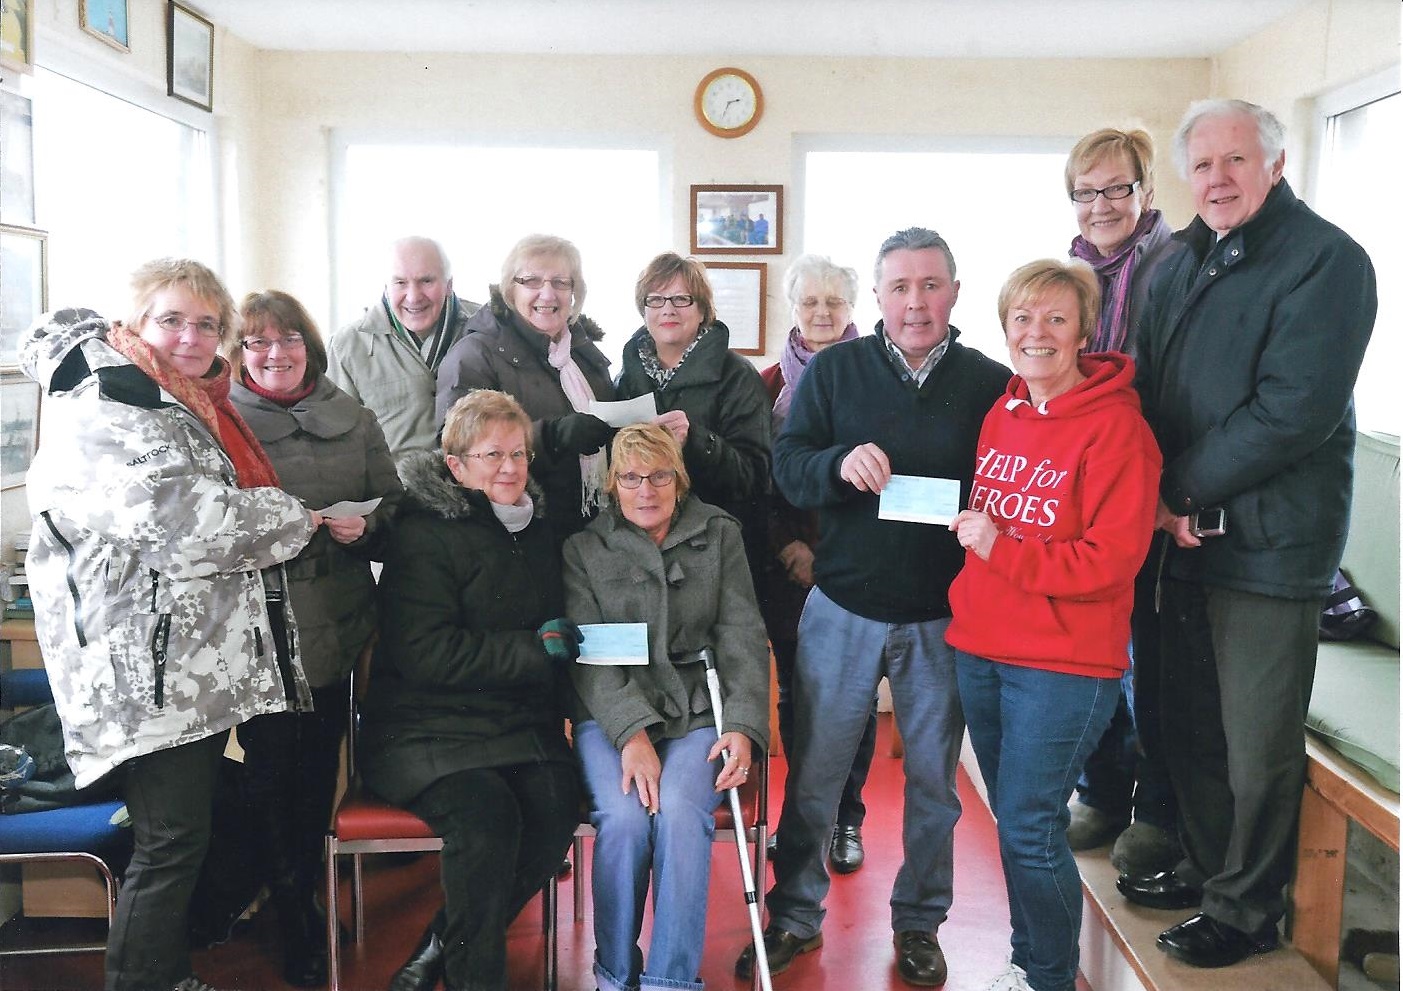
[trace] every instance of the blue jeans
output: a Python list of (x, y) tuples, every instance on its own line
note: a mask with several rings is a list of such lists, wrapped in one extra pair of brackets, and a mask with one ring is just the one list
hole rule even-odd
[(1089, 753), (1104, 733), (1120, 696), (1119, 679), (1086, 677), (1000, 663), (956, 651), (960, 695), (971, 738), (996, 820), (1010, 909), (1013, 963), (1026, 970), (1029, 985), (1037, 991), (1073, 991), (1078, 967), (1082, 900), (1081, 879), (1065, 835), (1071, 817), (1066, 805)]
[[(596, 947), (595, 978), (602, 991), (631, 991), (638, 988), (700, 989), (699, 973), (703, 952), (715, 810), (724, 796), (713, 789), (721, 764), (705, 760), (717, 737), (714, 728), (695, 729), (680, 739), (663, 739), (654, 744), (662, 766), (658, 813), (652, 817), (639, 801), (636, 788), (623, 795), (621, 757), (595, 720), (575, 725), (574, 745), (592, 799), (591, 821), (596, 830), (592, 875)], [(639, 939), (651, 871), (653, 886), (654, 920), (645, 973)]]
[(902, 863), (895, 880), (891, 901), (892, 930), (935, 932), (946, 918), (953, 897), (953, 831), (961, 810), (956, 788), (956, 770), (964, 726), (955, 679), (953, 650), (943, 641), (949, 619), (901, 624), (873, 621), (845, 610), (816, 587), (810, 591), (799, 625), (793, 687), (795, 752), (779, 828), (780, 841), (774, 863), (776, 882), (768, 897), (771, 923), (804, 939), (820, 931), (825, 912), (822, 905), (830, 884), (825, 859), (841, 796), (868, 719), (877, 683), (885, 673), (890, 682), (895, 714), (906, 748)]

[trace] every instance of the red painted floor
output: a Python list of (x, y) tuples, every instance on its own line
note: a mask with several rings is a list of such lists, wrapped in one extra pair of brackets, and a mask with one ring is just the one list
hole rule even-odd
[[(782, 991), (883, 991), (907, 987), (894, 972), (888, 899), (900, 858), (902, 763), (887, 756), (891, 717), (882, 716), (878, 749), (867, 787), (866, 864), (858, 873), (834, 879), (824, 931), (825, 947), (802, 957), (773, 984)], [(1005, 894), (992, 819), (962, 772), (960, 786), (965, 811), (956, 831), (955, 903), (940, 938), (949, 963), (948, 991), (980, 991), (1005, 967), (1009, 934)], [(381, 990), (415, 943), (437, 905), (437, 857), (427, 856), (409, 864), (379, 865), (367, 859), (368, 939), (364, 946), (348, 946), (343, 957), (343, 987), (360, 991)], [(701, 977), (711, 989), (742, 989), (750, 985), (731, 976), (734, 958), (750, 937), (734, 845), (714, 846), (707, 946)], [(197, 973), (217, 989), (235, 991), (283, 991), (273, 919), (262, 915), (226, 945), (194, 954)], [(92, 991), (102, 986), (99, 953), (42, 958), (0, 958), (0, 987), (8, 991)], [(585, 921), (573, 923), (571, 904), (577, 872), (560, 885), (561, 991), (592, 991), (592, 934), (588, 896)], [(542, 987), (541, 911), (533, 902), (509, 932), (510, 978), (513, 991), (532, 991)], [(777, 822), (782, 802), (783, 757), (775, 759), (771, 820)]]

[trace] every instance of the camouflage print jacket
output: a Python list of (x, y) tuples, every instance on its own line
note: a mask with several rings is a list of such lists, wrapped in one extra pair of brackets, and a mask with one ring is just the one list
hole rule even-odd
[(313, 534), (308, 513), (295, 498), (276, 488), (237, 489), (233, 465), (200, 420), (104, 341), (108, 324), (91, 310), (57, 310), (30, 329), (20, 343), (21, 368), (46, 392), (42, 441), (27, 477), (27, 498), (34, 522), (27, 565), (36, 614), (36, 630), (63, 726), (66, 756), (81, 788), (128, 759), (214, 735), (260, 714), (303, 708), (310, 697), (297, 653), (295, 624), (287, 617), (293, 657), (287, 687), (276, 660), (261, 569), (277, 566), (299, 553)]

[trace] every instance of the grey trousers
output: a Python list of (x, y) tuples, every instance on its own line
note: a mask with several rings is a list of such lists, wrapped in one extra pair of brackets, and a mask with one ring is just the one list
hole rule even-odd
[(1186, 857), (1177, 869), (1183, 881), (1203, 887), (1203, 913), (1252, 934), (1275, 925), (1285, 912), (1284, 889), (1291, 875), (1305, 765), (1304, 723), (1314, 677), (1321, 600), (1290, 600), (1165, 578), (1162, 585), (1162, 720), (1165, 753), (1179, 807), (1179, 826)]

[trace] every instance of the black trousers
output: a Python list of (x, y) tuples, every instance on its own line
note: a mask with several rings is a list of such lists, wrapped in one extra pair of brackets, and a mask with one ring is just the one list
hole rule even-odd
[(1284, 889), (1291, 875), (1300, 802), (1305, 772), (1304, 723), (1314, 677), (1319, 616), (1324, 600), (1290, 600), (1166, 578), (1162, 583), (1162, 716), (1166, 754), (1178, 803), (1185, 859), (1178, 869), (1185, 881), (1204, 887), (1202, 910), (1213, 918), (1250, 933), (1275, 925), (1285, 912)]
[(210, 737), (129, 760), (122, 766), (124, 798), (131, 818), (134, 848), (120, 891), (106, 952), (105, 991), (168, 991), (191, 973), (187, 936), (187, 915), (192, 894), (209, 844), (213, 790), (217, 765), (227, 741), (227, 731)]
[(506, 930), (511, 921), (558, 870), (580, 819), (580, 794), (577, 770), (569, 763), (528, 763), (501, 767), (461, 771), (442, 777), (407, 805), (410, 810), (425, 820), (445, 841), (441, 857), (441, 880), (446, 902), (433, 926), (442, 936), (445, 948), (445, 984), (455, 991), (506, 991)]

